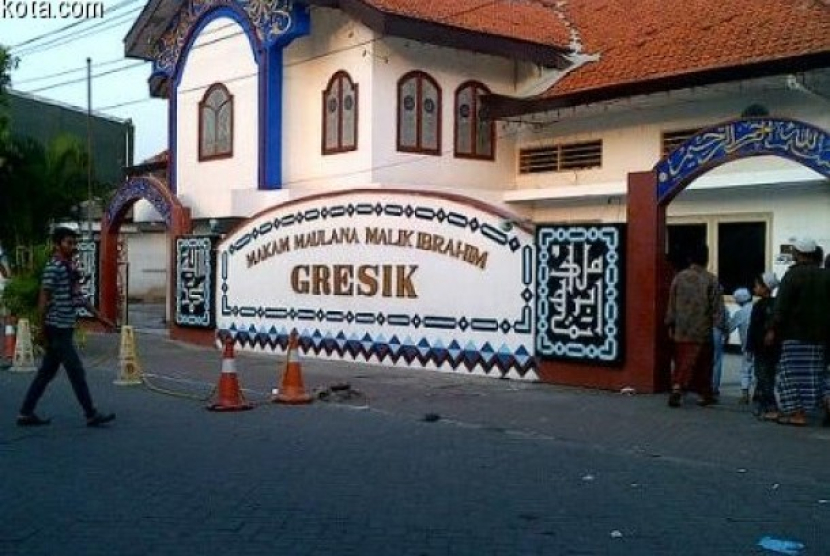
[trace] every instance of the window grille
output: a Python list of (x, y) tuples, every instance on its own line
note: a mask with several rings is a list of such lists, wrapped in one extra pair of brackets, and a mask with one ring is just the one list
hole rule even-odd
[(233, 153), (233, 97), (225, 86), (220, 83), (215, 83), (208, 88), (199, 104), (199, 160), (206, 160), (230, 157)]
[(661, 151), (663, 158), (678, 147), (688, 139), (698, 133), (701, 129), (696, 128), (692, 129), (686, 129), (667, 132), (663, 132), (661, 142)]
[(520, 150), (519, 174), (553, 172), (571, 170), (582, 170), (601, 167), (602, 163), (602, 140), (562, 144)]
[(441, 155), (441, 90), (437, 82), (428, 74), (418, 71), (413, 71), (402, 77), (398, 84), (398, 98), (397, 151), (412, 152), (437, 155)]
[(463, 83), (456, 91), (455, 96), (455, 157), (491, 160), (495, 159), (495, 128), (494, 123), (481, 117), (481, 97), (490, 93), (489, 89), (481, 83), (472, 81)]
[(357, 140), (358, 85), (354, 83), (348, 73), (340, 71), (333, 75), (323, 93), (323, 141), (322, 150), (323, 154), (333, 154), (357, 150)]

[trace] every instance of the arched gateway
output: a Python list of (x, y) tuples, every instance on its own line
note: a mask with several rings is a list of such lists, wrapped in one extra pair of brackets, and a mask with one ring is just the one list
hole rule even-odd
[(665, 254), (666, 238), (666, 209), (670, 202), (693, 181), (704, 173), (729, 162), (754, 156), (773, 155), (800, 163), (830, 179), (830, 133), (800, 121), (764, 117), (744, 119), (726, 122), (699, 132), (658, 162), (651, 171), (629, 174), (628, 190), (626, 255), (627, 278), (625, 290), (627, 310), (625, 318), (625, 346), (626, 358), (622, 368), (595, 367), (559, 362), (539, 362), (538, 374), (544, 381), (612, 389), (631, 386), (642, 392), (652, 392), (667, 389), (669, 382), (669, 353), (666, 332), (662, 324), (667, 304), (670, 270)]
[[(191, 232), (191, 223), (190, 210), (182, 205), (176, 197), (160, 179), (150, 176), (141, 176), (128, 179), (117, 191), (104, 214), (101, 225), (101, 313), (115, 321), (117, 314), (117, 238), (126, 213), (138, 200), (147, 200), (163, 218), (171, 241), (175, 241), (176, 237)], [(174, 292), (169, 292), (168, 303), (175, 298)], [(168, 265), (172, 269), (172, 261), (168, 261)]]

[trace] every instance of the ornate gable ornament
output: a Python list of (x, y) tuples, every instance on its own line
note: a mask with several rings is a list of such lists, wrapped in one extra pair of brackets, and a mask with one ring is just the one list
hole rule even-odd
[(202, 23), (205, 16), (216, 10), (224, 8), (227, 15), (233, 14), (242, 27), (248, 32), (252, 30), (256, 35), (252, 38), (257, 51), (280, 44), (285, 46), (295, 38), (308, 34), (309, 28), (309, 16), (308, 7), (293, 0), (186, 0), (175, 16), (171, 20), (167, 29), (156, 42), (153, 51), (153, 76), (169, 79), (173, 77), (180, 60), (194, 32)]

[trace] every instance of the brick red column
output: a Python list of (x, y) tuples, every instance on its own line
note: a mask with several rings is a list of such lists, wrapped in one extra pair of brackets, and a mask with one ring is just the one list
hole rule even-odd
[(110, 222), (106, 214), (102, 222), (101, 233), (100, 290), (100, 305), (99, 309), (102, 315), (115, 322), (117, 318), (117, 266), (118, 262), (117, 241), (120, 222)]
[(666, 231), (666, 207), (657, 203), (657, 181), (655, 172), (629, 173), (627, 205), (627, 243), (626, 256), (627, 274), (626, 297), (626, 368), (634, 386), (643, 391), (663, 391), (669, 386), (669, 376), (670, 347), (663, 321), (667, 304), (670, 270), (665, 255)]

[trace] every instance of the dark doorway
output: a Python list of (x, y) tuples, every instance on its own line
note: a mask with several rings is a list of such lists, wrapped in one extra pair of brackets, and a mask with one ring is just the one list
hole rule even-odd
[(740, 287), (745, 287), (751, 291), (755, 276), (765, 271), (766, 249), (766, 239), (767, 231), (765, 222), (731, 222), (718, 224), (718, 274), (725, 293), (730, 294)]
[(669, 225), (667, 228), (667, 234), (668, 246), (667, 257), (675, 272), (685, 269), (688, 265), (687, 257), (693, 247), (702, 244), (706, 245), (707, 237), (707, 227), (705, 223), (694, 224), (681, 224)]

